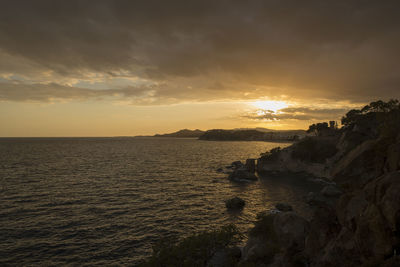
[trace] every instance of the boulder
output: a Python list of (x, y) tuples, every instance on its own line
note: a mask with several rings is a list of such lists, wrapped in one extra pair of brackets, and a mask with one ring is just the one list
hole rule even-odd
[(276, 205), (275, 203), (275, 208), (278, 210), (283, 212), (292, 211), (293, 209), (291, 205), (284, 203), (277, 203)]
[(273, 261), (274, 256), (277, 252), (277, 244), (272, 240), (268, 239), (264, 239), (263, 237), (254, 236), (250, 236), (250, 237), (243, 249), (242, 260), (245, 263), (244, 266), (248, 263), (256, 264), (256, 266), (261, 266), (261, 264), (269, 263)]
[(310, 222), (310, 229), (309, 233), (306, 238), (305, 243), (305, 252), (308, 258), (314, 258), (318, 257), (323, 249), (332, 239), (336, 237), (339, 232), (341, 228), (336, 215), (334, 207), (319, 207), (314, 210), (314, 214)]
[(239, 181), (237, 182), (246, 181), (253, 181), (258, 179), (256, 175), (255, 174), (248, 171), (244, 168), (238, 168), (240, 169), (235, 169), (229, 176), (228, 178), (233, 181)]
[(307, 196), (306, 197), (306, 203), (310, 205), (311, 206), (317, 207), (321, 207), (330, 206), (331, 204), (327, 198), (322, 195), (323, 194), (313, 192), (309, 192)]
[(245, 164), (245, 168), (248, 169), (246, 170), (252, 173), (255, 173), (256, 167), (256, 160), (254, 159), (247, 159)]
[(207, 266), (213, 267), (222, 266), (231, 266), (238, 262), (240, 260), (241, 254), (241, 250), (240, 248), (235, 246), (236, 247), (228, 247), (217, 250), (213, 255), (207, 264)]
[(226, 208), (230, 210), (234, 210), (243, 209), (243, 208), (245, 205), (245, 201), (242, 199), (238, 197), (233, 197), (235, 198), (230, 199), (225, 202)]
[(290, 211), (275, 214), (273, 223), (275, 231), (278, 237), (279, 243), (281, 250), (293, 252), (298, 252), (304, 250), (305, 240), (309, 230), (309, 222), (305, 219), (294, 212)]
[(236, 169), (241, 168), (245, 165), (240, 161), (235, 161), (231, 163), (231, 166)]
[(342, 191), (340, 189), (333, 185), (327, 185), (321, 190), (321, 194), (327, 197), (337, 197), (341, 195), (342, 193)]

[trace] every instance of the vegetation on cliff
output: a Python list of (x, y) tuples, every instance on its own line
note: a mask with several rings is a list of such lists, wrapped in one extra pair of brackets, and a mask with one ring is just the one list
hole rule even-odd
[(291, 155), (295, 159), (297, 159), (308, 162), (324, 163), (327, 159), (335, 155), (337, 152), (336, 144), (330, 139), (318, 139), (314, 137), (306, 137), (297, 143), (293, 145), (293, 149)]
[[(316, 136), (304, 139), (286, 149), (281, 150), (277, 149), (263, 155), (258, 162), (272, 168), (277, 166), (286, 170), (299, 170), (299, 165), (293, 162), (308, 162), (322, 166), (321, 170), (331, 171), (329, 177), (334, 184), (326, 187), (319, 193), (310, 195), (309, 203), (314, 210), (314, 216), (307, 222), (308, 226), (301, 234), (304, 238), (296, 250), (282, 243), (273, 258), (272, 266), (400, 266), (400, 192), (400, 106), (398, 100), (391, 100), (387, 102), (379, 101), (373, 102), (359, 110), (351, 110), (342, 119), (343, 127), (333, 135), (316, 134)], [(300, 234), (299, 229), (303, 229), (303, 222), (299, 221), (297, 225), (288, 228), (283, 224), (273, 224), (273, 232), (278, 233), (284, 229), (285, 234)], [(247, 244), (249, 252), (254, 247), (261, 246), (266, 243), (252, 236)], [(263, 252), (249, 258), (258, 265), (271, 263), (262, 259)], [(296, 256), (303, 260), (294, 262), (289, 260)], [(261, 223), (257, 222), (255, 229), (260, 228)], [(279, 217), (282, 215), (271, 214), (270, 217)], [(320, 129), (326, 128), (326, 124), (320, 125)], [(330, 140), (326, 148), (323, 143)], [(281, 251), (292, 252), (282, 255)], [(278, 234), (278, 240), (283, 234)], [(245, 253), (244, 258), (250, 255)]]
[(256, 130), (229, 130), (215, 129), (213, 130), (209, 130), (199, 137), (200, 140), (219, 141), (280, 141), (293, 141), (298, 140), (300, 136), (303, 136), (305, 132), (300, 130), (288, 131), (273, 131), (267, 132)]
[(178, 266), (185, 266), (189, 267), (196, 266), (207, 266), (214, 254), (222, 250), (227, 250), (226, 254), (233, 265), (239, 260), (235, 257), (240, 256), (235, 253), (234, 246), (240, 242), (243, 237), (234, 225), (227, 225), (219, 229), (211, 231), (199, 233), (188, 237), (182, 240), (177, 240), (165, 239), (156, 244), (153, 248), (153, 253), (151, 257), (138, 266), (149, 267), (169, 266), (173, 267)]
[(204, 131), (198, 129), (194, 130), (184, 129), (173, 133), (163, 134), (157, 134), (153, 136), (156, 137), (170, 137), (187, 138), (197, 138), (204, 134)]

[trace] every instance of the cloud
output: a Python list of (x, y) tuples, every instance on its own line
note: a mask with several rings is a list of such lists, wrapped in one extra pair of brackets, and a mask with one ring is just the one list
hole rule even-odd
[[(249, 96), (242, 95), (238, 95), (233, 91), (222, 88), (215, 90), (214, 86), (220, 86), (212, 84), (203, 84), (199, 87), (186, 86), (184, 82), (178, 86), (176, 85), (172, 86), (166, 83), (152, 84), (142, 84), (131, 86), (125, 86), (113, 88), (105, 88), (99, 89), (98, 83), (92, 84), (83, 84), (87, 87), (82, 87), (71, 85), (63, 85), (56, 83), (27, 83), (24, 81), (14, 80), (10, 81), (6, 79), (4, 83), (0, 81), (0, 101), (39, 102), (43, 102), (72, 101), (105, 100), (121, 102), (133, 105), (165, 105), (186, 102), (198, 102), (219, 101), (223, 99), (237, 100), (240, 101)], [(101, 84), (106, 82), (99, 82)]]
[[(316, 98), (365, 102), (378, 98), (400, 97), (400, 55), (397, 50), (400, 45), (400, 18), (398, 14), (400, 7), (399, 1), (277, 1), (273, 0), (265, 1), (167, 1), (90, 0), (84, 1), (39, 0), (35, 1), (3, 1), (0, 13), (0, 77), (23, 77), (25, 85), (15, 85), (10, 79), (1, 84), (4, 99), (17, 101), (26, 99), (27, 90), (32, 94), (29, 99), (45, 100), (52, 98), (88, 98), (107, 97), (120, 94), (129, 98), (143, 99), (143, 91), (137, 87), (153, 88), (153, 103), (166, 103), (186, 101), (202, 101), (232, 99), (287, 96), (304, 101)], [(105, 76), (108, 81), (105, 91), (83, 90), (78, 84)], [(116, 80), (122, 77), (142, 79), (144, 84), (119, 85)], [(14, 92), (5, 93), (8, 87), (13, 87)]]
[(348, 110), (348, 108), (320, 108), (298, 107), (289, 107), (280, 110), (276, 112), (269, 110), (257, 110), (259, 111), (248, 113), (242, 117), (253, 120), (264, 120), (268, 121), (287, 120), (299, 120), (303, 121), (316, 120), (335, 120), (339, 118), (345, 114)]

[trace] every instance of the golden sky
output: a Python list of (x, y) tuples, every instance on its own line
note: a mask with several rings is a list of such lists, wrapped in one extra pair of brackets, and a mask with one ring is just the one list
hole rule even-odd
[(299, 129), (321, 120), (339, 120), (347, 110), (378, 99), (399, 98), (400, 70), (400, 31), (399, 5), (397, 1), (188, 1), (129, 1), (125, 0), (91, 1), (26, 0), (22, 1), (4, 1), (0, 12), (0, 136), (125, 136), (171, 132), (184, 128), (197, 129), (259, 127), (278, 129)]

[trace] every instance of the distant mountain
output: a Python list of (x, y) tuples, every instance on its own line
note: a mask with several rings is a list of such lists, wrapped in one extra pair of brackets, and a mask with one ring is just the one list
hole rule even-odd
[(198, 129), (194, 130), (184, 129), (173, 133), (163, 134), (157, 134), (153, 136), (156, 137), (171, 137), (188, 138), (197, 138), (204, 134), (205, 132), (201, 130)]
[[(254, 129), (236, 129), (232, 130), (212, 129), (214, 130), (209, 130), (199, 137), (200, 140), (219, 141), (292, 141), (297, 140), (305, 136), (306, 132), (303, 130), (291, 130), (279, 131), (275, 130), (267, 131), (262, 131)], [(261, 129), (266, 130), (265, 127)]]
[(303, 134), (306, 132), (303, 130), (278, 130), (266, 128), (261, 127), (258, 127), (254, 128), (235, 128), (232, 130), (256, 130), (262, 132), (272, 132), (289, 133), (296, 133)]
[(296, 140), (302, 138), (307, 134), (304, 130), (275, 130), (264, 128), (259, 127), (257, 128), (238, 128), (229, 130), (219, 129), (213, 129), (204, 131), (197, 129), (195, 130), (183, 129), (176, 132), (164, 134), (156, 134), (152, 136), (135, 136), (138, 137), (165, 137), (188, 138), (199, 138), (200, 140), (221, 141), (289, 141)]
[(262, 132), (272, 132), (277, 130), (275, 130), (261, 127), (257, 127), (255, 128), (237, 128), (231, 129), (236, 131), (239, 130), (256, 130)]

